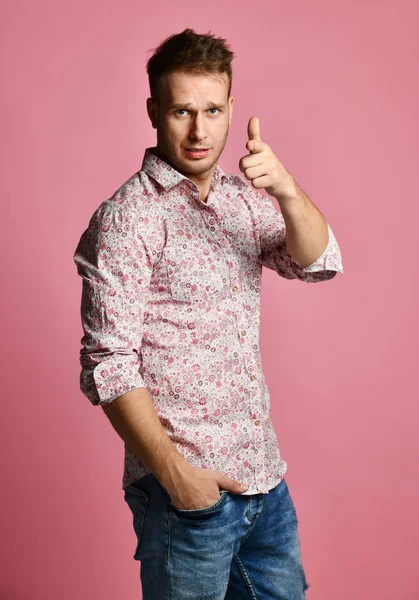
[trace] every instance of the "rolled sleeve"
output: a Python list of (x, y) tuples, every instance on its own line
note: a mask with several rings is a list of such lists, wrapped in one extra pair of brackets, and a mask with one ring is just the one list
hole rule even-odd
[(255, 220), (260, 247), (262, 265), (276, 272), (282, 277), (289, 279), (298, 279), (302, 281), (315, 283), (333, 278), (337, 272), (343, 273), (341, 254), (337, 241), (331, 228), (328, 223), (328, 243), (323, 253), (310, 265), (303, 267), (293, 259), (288, 250), (286, 243), (286, 226), (282, 213), (275, 208), (269, 198), (248, 186), (251, 205)]
[(80, 361), (80, 389), (93, 405), (103, 405), (111, 402), (126, 392), (146, 386), (140, 372), (140, 349), (143, 336), (144, 311), (147, 302), (152, 268), (151, 259), (135, 213), (108, 206), (105, 201), (95, 212), (86, 231), (82, 235), (73, 257), (78, 273), (82, 278), (81, 318), (84, 335), (81, 340)]
[(328, 232), (328, 244), (321, 256), (312, 263), (304, 268), (298, 265), (301, 270), (304, 274), (319, 272), (330, 271), (336, 274), (337, 272), (344, 273), (340, 249), (334, 234), (329, 224), (327, 222)]

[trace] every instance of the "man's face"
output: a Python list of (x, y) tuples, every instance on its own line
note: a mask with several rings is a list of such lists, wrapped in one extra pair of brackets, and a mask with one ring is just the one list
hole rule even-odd
[[(157, 129), (157, 142), (156, 153), (178, 171), (193, 180), (204, 183), (211, 179), (226, 142), (232, 115), (233, 97), (227, 98), (228, 88), (228, 78), (226, 74), (213, 74), (199, 75), (176, 71), (162, 77), (159, 83), (159, 97), (156, 103), (151, 98), (147, 99), (147, 108), (153, 127)], [(208, 149), (204, 157), (187, 151), (191, 148), (201, 148)]]

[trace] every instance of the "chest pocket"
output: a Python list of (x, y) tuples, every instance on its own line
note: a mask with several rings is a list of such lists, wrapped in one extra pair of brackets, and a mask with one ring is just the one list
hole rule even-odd
[(172, 242), (167, 244), (163, 252), (166, 261), (167, 275), (170, 286), (171, 295), (174, 300), (191, 303), (206, 301), (213, 302), (220, 300), (227, 295), (230, 287), (229, 269), (223, 251), (216, 243), (209, 239), (196, 238), (183, 243), (180, 239), (178, 244)]

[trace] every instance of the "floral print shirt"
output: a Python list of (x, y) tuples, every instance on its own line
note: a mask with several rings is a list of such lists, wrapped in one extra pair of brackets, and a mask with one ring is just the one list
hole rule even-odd
[[(191, 466), (218, 470), (228, 477), (250, 485), (244, 494), (267, 493), (283, 479), (288, 464), (281, 458), (278, 442), (270, 416), (270, 396), (262, 367), (259, 343), (261, 278), (263, 266), (273, 270), (282, 277), (310, 283), (325, 281), (343, 272), (340, 249), (328, 224), (329, 240), (326, 249), (316, 261), (304, 268), (292, 259), (286, 248), (284, 219), (269, 198), (250, 186), (241, 175), (228, 175), (217, 165), (206, 202), (201, 201), (197, 185), (146, 148), (141, 168), (96, 209), (81, 237), (73, 257), (82, 280), (81, 316), (84, 333), (80, 355), (80, 389), (93, 405), (103, 405), (136, 388), (146, 387), (152, 398), (160, 421), (168, 436)], [(122, 489), (151, 471), (126, 445)]]

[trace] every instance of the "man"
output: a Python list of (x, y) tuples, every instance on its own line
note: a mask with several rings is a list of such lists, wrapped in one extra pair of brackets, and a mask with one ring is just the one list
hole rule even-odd
[[(94, 405), (100, 405), (125, 444), (124, 497), (131, 509), (137, 541), (134, 559), (141, 561), (141, 580), (144, 600), (222, 599), (239, 600), (247, 598), (296, 600), (304, 597), (308, 587), (301, 561), (296, 512), (284, 476), (288, 466), (280, 456), (277, 438), (269, 416), (270, 398), (262, 368), (259, 341), (260, 287), (263, 265), (283, 277), (312, 283), (328, 280), (343, 270), (339, 248), (331, 228), (262, 138), (258, 117), (249, 118), (247, 152), (238, 163), (243, 175), (226, 175), (217, 164), (226, 142), (233, 109), (231, 61), (234, 57), (223, 39), (186, 30), (163, 41), (147, 64), (151, 95), (147, 100), (148, 115), (157, 133), (157, 146), (146, 149), (141, 169), (97, 208), (73, 256), (83, 280), (82, 311), (81, 390)], [(277, 211), (262, 189), (276, 198), (281, 212)]]

